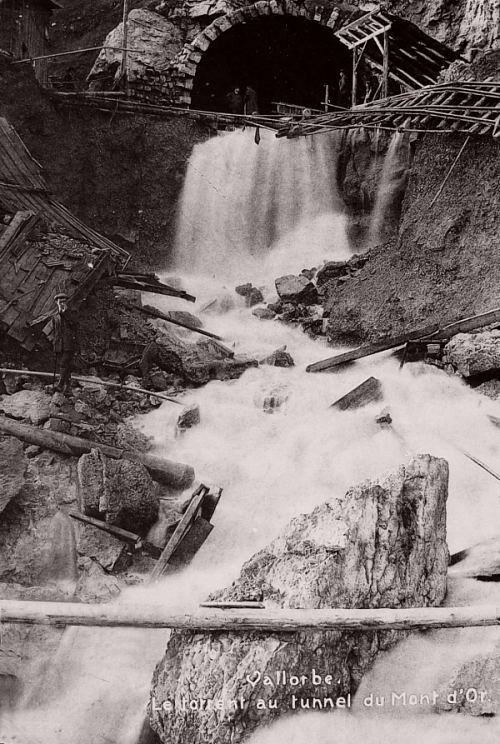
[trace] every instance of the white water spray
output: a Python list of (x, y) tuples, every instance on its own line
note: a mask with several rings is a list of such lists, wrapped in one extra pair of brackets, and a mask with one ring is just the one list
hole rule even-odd
[(296, 140), (276, 139), (272, 133), (264, 131), (259, 145), (255, 145), (253, 130), (223, 134), (195, 147), (189, 163), (180, 210), (175, 256), (177, 266), (191, 273), (222, 278), (269, 278), (267, 271), (299, 271), (304, 267), (316, 266), (332, 254), (347, 259), (350, 255), (346, 233), (346, 220), (336, 181), (339, 138), (333, 133), (323, 137)]

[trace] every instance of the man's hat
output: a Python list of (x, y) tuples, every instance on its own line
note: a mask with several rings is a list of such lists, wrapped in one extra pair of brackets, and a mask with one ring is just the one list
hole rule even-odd
[(57, 294), (54, 296), (55, 301), (62, 300), (68, 300), (68, 296), (65, 292), (61, 292)]

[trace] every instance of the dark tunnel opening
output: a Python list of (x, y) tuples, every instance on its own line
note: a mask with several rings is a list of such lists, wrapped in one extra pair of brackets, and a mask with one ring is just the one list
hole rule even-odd
[[(346, 106), (350, 105), (350, 87), (351, 59), (349, 51), (336, 39), (331, 30), (315, 22), (292, 16), (275, 16), (236, 25), (212, 43), (199, 62), (195, 76), (191, 106), (197, 109), (236, 113), (234, 97), (231, 93), (237, 86), (242, 94), (247, 86), (255, 91), (259, 113), (269, 113), (272, 109), (272, 102), (284, 102), (317, 109), (322, 107), (325, 96), (325, 85), (330, 85), (330, 102)], [(338, 89), (341, 68), (345, 70), (347, 81), (344, 93)], [(251, 109), (245, 113), (252, 113), (255, 106), (255, 97), (250, 103)]]

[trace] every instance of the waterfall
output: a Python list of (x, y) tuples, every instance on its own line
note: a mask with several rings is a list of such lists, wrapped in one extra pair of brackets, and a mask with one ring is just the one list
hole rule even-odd
[(398, 131), (391, 138), (384, 160), (382, 170), (370, 223), (368, 244), (373, 245), (383, 241), (394, 227), (395, 221), (398, 217), (400, 201), (404, 192), (407, 174), (409, 149), (408, 135)]
[(278, 139), (268, 131), (263, 131), (259, 145), (255, 145), (253, 130), (222, 134), (205, 143), (195, 146), (189, 165), (179, 210), (175, 260), (177, 266), (191, 273), (222, 277), (241, 276), (243, 270), (254, 277), (267, 275), (262, 262), (266, 259), (266, 268), (275, 267), (278, 272), (283, 268), (297, 271), (317, 265), (334, 254), (340, 258), (348, 258), (350, 254), (346, 232), (346, 218), (343, 204), (337, 189), (337, 164), (340, 139), (335, 133), (316, 138), (292, 140)]

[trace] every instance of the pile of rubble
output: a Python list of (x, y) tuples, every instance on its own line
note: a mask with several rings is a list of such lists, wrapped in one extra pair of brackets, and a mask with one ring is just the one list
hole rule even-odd
[(277, 278), (275, 282), (277, 296), (272, 302), (265, 304), (262, 292), (251, 284), (236, 287), (236, 292), (245, 298), (247, 306), (254, 307), (252, 312), (255, 317), (264, 320), (278, 320), (300, 326), (311, 337), (326, 335), (329, 315), (328, 299), (332, 292), (332, 287), (344, 285), (352, 277), (356, 277), (368, 259), (368, 254), (356, 254), (347, 261), (329, 261), (319, 268), (303, 269), (299, 275), (286, 275)]

